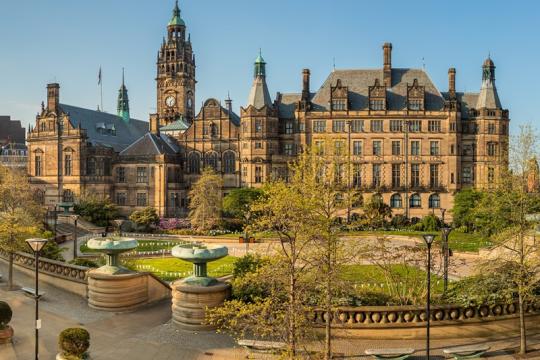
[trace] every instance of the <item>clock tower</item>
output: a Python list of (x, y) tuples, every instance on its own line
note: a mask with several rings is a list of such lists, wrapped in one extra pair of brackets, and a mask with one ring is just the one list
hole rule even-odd
[(182, 117), (188, 122), (191, 123), (194, 117), (195, 86), (196, 82), (195, 77), (195, 61), (189, 34), (186, 41), (186, 27), (184, 22), (181, 17), (178, 1), (176, 1), (172, 17), (167, 26), (167, 39), (164, 38), (162, 45), (158, 53), (157, 66), (157, 110), (160, 126), (166, 125)]

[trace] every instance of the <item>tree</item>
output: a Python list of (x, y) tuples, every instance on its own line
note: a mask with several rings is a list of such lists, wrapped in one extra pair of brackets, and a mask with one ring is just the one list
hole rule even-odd
[(471, 188), (466, 188), (459, 191), (454, 198), (454, 205), (452, 210), (453, 220), (455, 227), (466, 227), (468, 232), (473, 230), (475, 223), (475, 210), (478, 204), (481, 200), (484, 194), (482, 191)]
[(152, 226), (156, 226), (159, 222), (159, 217), (155, 208), (151, 207), (147, 207), (142, 210), (137, 211), (133, 212), (130, 216), (130, 220), (134, 222), (138, 226), (144, 227), (145, 231), (149, 231)]
[(513, 138), (510, 145), (509, 168), (503, 170), (495, 188), (484, 195), (478, 205), (476, 212), (478, 217), (482, 217), (485, 226), (492, 230), (491, 239), (496, 248), (491, 259), (486, 262), (482, 268), (490, 272), (502, 267), (509, 273), (511, 279), (506, 286), (517, 296), (520, 322), (520, 353), (525, 353), (527, 349), (525, 318), (525, 310), (528, 301), (534, 300), (534, 293), (540, 274), (540, 248), (534, 236), (534, 217), (529, 216), (539, 209), (540, 195), (536, 193), (528, 193), (528, 162), (538, 154), (537, 136), (530, 126), (522, 126), (518, 135)]
[(15, 252), (28, 249), (25, 243), (26, 239), (39, 236), (41, 228), (41, 221), (43, 214), (43, 210), (34, 200), (32, 191), (26, 174), (21, 171), (5, 168), (0, 166), (0, 249), (8, 253), (9, 261), (8, 288), (13, 288), (13, 261)]
[(380, 228), (384, 225), (385, 221), (391, 217), (392, 211), (389, 205), (383, 202), (382, 197), (375, 195), (370, 198), (370, 200), (364, 204), (363, 209), (364, 220), (369, 227), (374, 228)]
[(228, 195), (224, 197), (223, 202), (223, 212), (225, 216), (231, 217), (243, 220), (249, 219), (250, 213), (250, 208), (251, 204), (259, 198), (263, 193), (261, 189), (251, 188), (241, 188), (230, 191)]
[(205, 168), (200, 178), (194, 183), (189, 195), (190, 202), (189, 205), (189, 217), (191, 224), (196, 230), (203, 231), (209, 230), (217, 226), (221, 220), (222, 202), (222, 189), (223, 183), (221, 177), (214, 172), (211, 168)]
[(110, 221), (114, 219), (118, 216), (118, 207), (107, 197), (104, 198), (98, 197), (92, 194), (84, 194), (79, 202), (74, 205), (74, 212), (82, 217), (83, 219), (99, 226), (108, 226)]

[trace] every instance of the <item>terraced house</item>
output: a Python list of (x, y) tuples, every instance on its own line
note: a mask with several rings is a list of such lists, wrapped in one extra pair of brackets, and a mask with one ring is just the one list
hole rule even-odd
[(333, 70), (318, 90), (312, 91), (310, 84), (310, 69), (304, 69), (299, 79), (299, 93), (278, 93), (274, 100), (268, 91), (266, 63), (260, 53), (254, 64), (253, 84), (246, 103), (235, 113), (229, 97), (222, 103), (216, 99), (207, 99), (199, 112), (195, 111), (196, 65), (192, 44), (177, 4), (157, 56), (157, 113), (150, 115), (148, 123), (130, 118), (127, 89), (123, 83), (119, 91), (117, 115), (61, 104), (58, 84), (48, 84), (47, 105), (43, 104), (35, 125), (28, 133), (29, 156), (28, 167), (40, 201), (49, 206), (64, 201), (72, 201), (86, 192), (112, 197), (126, 215), (140, 207), (155, 206), (162, 216), (180, 216), (186, 213), (189, 189), (205, 166), (212, 167), (224, 177), (224, 193), (236, 187), (258, 187), (274, 177), (287, 177), (287, 164), (307, 147), (330, 144), (332, 153), (345, 154), (350, 170), (344, 183), (361, 191), (365, 197), (379, 196), (392, 207), (395, 213), (418, 217), (452, 207), (454, 194), (464, 186), (488, 187), (495, 182), (502, 166), (506, 166), (509, 122), (508, 110), (503, 109), (495, 85), (495, 65), (489, 57), (479, 73), (480, 92), (464, 93), (456, 90), (456, 69), (448, 69), (448, 88), (440, 92), (423, 69), (397, 68), (392, 65), (392, 44), (384, 43), (382, 69)]

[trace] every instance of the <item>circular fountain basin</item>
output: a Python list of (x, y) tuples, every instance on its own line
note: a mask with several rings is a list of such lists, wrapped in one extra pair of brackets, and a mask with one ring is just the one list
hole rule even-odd
[(135, 249), (138, 245), (138, 243), (135, 239), (116, 237), (103, 237), (99, 238), (93, 238), (87, 241), (88, 248), (95, 250), (106, 255), (107, 257), (106, 265), (103, 266), (96, 270), (97, 272), (109, 274), (113, 275), (131, 273), (131, 271), (119, 265), (118, 258), (119, 254), (125, 252)]
[(172, 249), (172, 255), (180, 259), (194, 263), (202, 263), (214, 261), (222, 258), (228, 255), (228, 248), (224, 246), (215, 246), (197, 247), (195, 246), (191, 247), (187, 247), (179, 245)]

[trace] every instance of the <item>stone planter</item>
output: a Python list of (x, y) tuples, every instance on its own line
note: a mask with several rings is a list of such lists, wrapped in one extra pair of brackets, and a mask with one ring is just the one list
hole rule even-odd
[(8, 325), (5, 329), (1, 330), (0, 331), (0, 344), (4, 344), (11, 343), (14, 333), (14, 331), (12, 327)]
[(182, 279), (172, 284), (172, 316), (173, 322), (181, 328), (188, 330), (211, 330), (216, 327), (204, 324), (206, 311), (207, 308), (213, 308), (221, 305), (230, 295), (231, 285), (220, 281), (213, 285), (207, 286), (201, 286), (186, 284)]
[(90, 307), (100, 310), (119, 312), (132, 310), (147, 303), (148, 301), (148, 287), (146, 274), (136, 273), (118, 275), (114, 275), (102, 273), (97, 269), (88, 272), (88, 303)]

